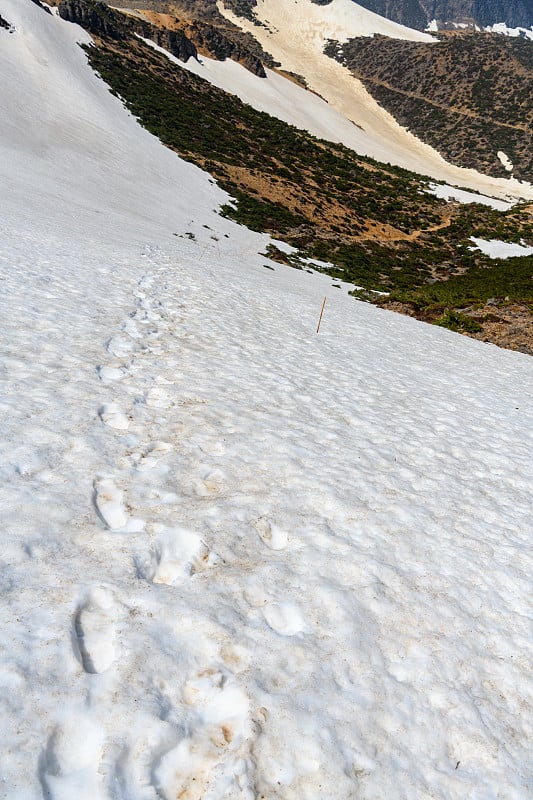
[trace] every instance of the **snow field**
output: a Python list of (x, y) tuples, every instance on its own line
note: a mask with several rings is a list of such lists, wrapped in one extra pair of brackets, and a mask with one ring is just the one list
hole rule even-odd
[[(1, 116), (3, 244), (0, 250), (3, 410), (0, 462), (2, 525), (0, 627), (0, 796), (14, 800), (45, 797), (49, 800), (201, 800), (303, 800), (409, 798), (527, 798), (533, 785), (528, 763), (531, 736), (530, 499), (533, 361), (354, 301), (324, 276), (291, 270), (257, 255), (268, 241), (212, 213), (225, 196), (200, 171), (183, 164), (141, 130), (88, 71), (74, 44), (76, 29), (46, 15), (29, 1), (0, 0), (0, 13), (17, 27), (0, 59), (18, 82), (5, 84), (5, 108), (21, 108), (21, 130), (8, 132), (9, 113)], [(17, 96), (35, 81), (45, 86), (53, 110), (56, 97), (72, 93), (53, 124), (45, 114), (40, 128), (44, 149), (34, 148), (33, 106), (18, 106)], [(36, 31), (41, 62), (25, 44), (29, 29)], [(314, 332), (324, 293), (329, 296), (319, 336)], [(90, 96), (98, 125), (83, 127)], [(126, 176), (141, 173), (144, 187), (132, 189)], [(68, 143), (75, 157), (64, 163), (59, 152)], [(87, 155), (87, 137), (103, 164)]]
[[(65, 398), (54, 394), (61, 376), (51, 377), (46, 416), (26, 416), (7, 439), (33, 442), (43, 440), (42, 425), (57, 413), (58, 454), (55, 467), (43, 488), (38, 469), (6, 480), (3, 509), (25, 492), (25, 517), (7, 516), (10, 586), (4, 607), (10, 620), (25, 615), (29, 638), (9, 647), (9, 715), (19, 728), (18, 752), (44, 752), (39, 781), (53, 799), (71, 796), (75, 786), (92, 798), (254, 797), (254, 791), (279, 798), (322, 797), (382, 797), (383, 787), (395, 797), (492, 796), (527, 797), (527, 707), (531, 700), (527, 619), (530, 446), (523, 420), (528, 408), (529, 359), (361, 305), (331, 290), (320, 335), (313, 333), (327, 279), (275, 266), (275, 272), (211, 255), (198, 262), (204, 243), (178, 243), (139, 260), (130, 301), (116, 294), (106, 310), (115, 327), (99, 326), (99, 346), (91, 345), (92, 366), (77, 363), (85, 378), (70, 398), (80, 420), (65, 419)], [(117, 531), (92, 499), (92, 480), (105, 469), (108, 494), (119, 491), (126, 524)], [(31, 756), (24, 767), (6, 760), (2, 771), (12, 791), (18, 785), (39, 795)], [(127, 430), (106, 425), (98, 411), (107, 402), (116, 404), (129, 421)], [(65, 294), (60, 319), (68, 319), (76, 342), (82, 321)], [(104, 383), (96, 367), (112, 365), (123, 372), (121, 382)], [(77, 429), (77, 457), (62, 471), (73, 423)], [(40, 382), (30, 379), (27, 396), (12, 395), (20, 410), (28, 408)], [(108, 341), (130, 336), (124, 360), (109, 352)], [(165, 387), (165, 404), (148, 402), (152, 388)], [(92, 730), (88, 751), (72, 730)], [(130, 519), (142, 519), (143, 529), (129, 530)], [(58, 319), (57, 342), (66, 348)]]
[(513, 37), (520, 36), (533, 40), (533, 25), (529, 28), (508, 28), (505, 23), (501, 22), (502, 23), (497, 23), (492, 26), (489, 26), (484, 29), (489, 32), (497, 33)]

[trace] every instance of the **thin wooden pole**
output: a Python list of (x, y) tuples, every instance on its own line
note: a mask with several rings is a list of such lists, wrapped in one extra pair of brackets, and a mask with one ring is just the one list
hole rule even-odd
[(321, 322), (327, 297), (325, 295), (323, 302), (321, 310), (317, 328), (317, 334), (319, 331)]

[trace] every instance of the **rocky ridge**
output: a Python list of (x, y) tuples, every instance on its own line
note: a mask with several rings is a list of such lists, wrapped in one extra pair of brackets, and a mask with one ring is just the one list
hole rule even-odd
[(58, 4), (58, 13), (65, 20), (79, 24), (92, 34), (118, 40), (124, 40), (136, 34), (152, 41), (186, 63), (189, 58), (197, 58), (198, 52), (219, 60), (229, 58), (240, 63), (257, 76), (262, 77), (266, 75), (262, 61), (246, 47), (243, 42), (230, 37), (222, 30), (208, 22), (186, 18), (182, 20), (174, 14), (166, 14), (149, 9), (141, 10), (134, 14), (127, 14), (113, 8), (98, 0), (61, 0)]
[[(216, 58), (230, 58), (238, 61), (256, 74), (261, 74), (259, 64), (271, 67), (278, 66), (271, 55), (265, 51), (252, 35), (242, 31), (228, 20), (218, 11), (216, 0), (174, 0), (170, 2), (163, 0), (120, 0), (120, 9), (132, 11), (152, 20), (158, 19), (158, 25), (167, 25), (169, 20), (177, 20), (182, 28), (196, 45), (199, 51)], [(162, 22), (166, 18), (167, 22)]]

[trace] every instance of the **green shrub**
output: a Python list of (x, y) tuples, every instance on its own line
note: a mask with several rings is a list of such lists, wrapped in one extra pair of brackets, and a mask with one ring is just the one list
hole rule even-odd
[(475, 320), (469, 316), (453, 310), (447, 310), (441, 318), (436, 320), (433, 324), (447, 328), (453, 331), (467, 333), (475, 333), (480, 332), (483, 330), (481, 325)]

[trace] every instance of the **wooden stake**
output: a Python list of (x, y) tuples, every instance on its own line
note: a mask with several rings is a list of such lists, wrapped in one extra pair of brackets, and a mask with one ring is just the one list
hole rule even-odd
[(326, 297), (325, 295), (322, 306), (318, 323), (317, 329), (316, 333), (317, 332), (318, 334), (320, 326), (323, 314), (326, 301)]

